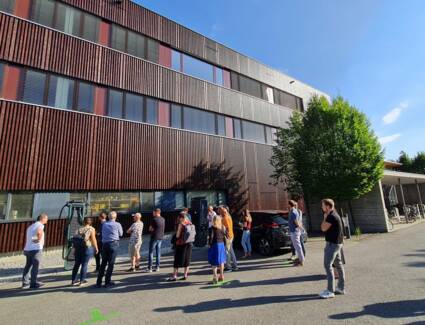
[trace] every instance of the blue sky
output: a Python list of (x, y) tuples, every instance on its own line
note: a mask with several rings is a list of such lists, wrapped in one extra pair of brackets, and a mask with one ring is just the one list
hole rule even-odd
[(342, 95), (369, 117), (373, 128), (383, 144), (386, 158), (395, 160), (402, 149), (411, 155), (425, 149), (425, 0), (222, 0), (207, 1), (197, 0), (138, 0), (140, 4), (232, 48), (328, 93), (332, 96)]

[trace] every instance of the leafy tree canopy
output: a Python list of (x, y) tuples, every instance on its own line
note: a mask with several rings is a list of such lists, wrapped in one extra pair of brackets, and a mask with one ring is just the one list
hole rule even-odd
[(402, 164), (402, 166), (398, 168), (402, 171), (416, 173), (425, 174), (425, 152), (418, 152), (415, 157), (411, 158), (403, 151), (402, 150), (399, 157), (398, 162)]
[(318, 198), (329, 197), (343, 201), (357, 198), (371, 191), (382, 176), (384, 167), (383, 152), (377, 138), (374, 134), (365, 115), (352, 106), (340, 96), (329, 103), (325, 97), (314, 97), (310, 100), (306, 113), (302, 115), (297, 113), (292, 116), (287, 129), (280, 129), (277, 134), (277, 146), (274, 147), (271, 162), (274, 168), (274, 172), (272, 176), (276, 182), (283, 182), (290, 193), (297, 195), (303, 194), (310, 198)]

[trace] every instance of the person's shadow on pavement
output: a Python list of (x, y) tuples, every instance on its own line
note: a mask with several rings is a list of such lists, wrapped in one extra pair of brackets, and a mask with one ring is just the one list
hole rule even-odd
[(378, 317), (383, 318), (405, 318), (414, 317), (425, 316), (425, 299), (411, 300), (380, 303), (373, 304), (364, 306), (362, 311), (349, 313), (343, 313), (329, 316), (330, 319), (338, 320), (342, 320), (356, 318), (369, 315)]

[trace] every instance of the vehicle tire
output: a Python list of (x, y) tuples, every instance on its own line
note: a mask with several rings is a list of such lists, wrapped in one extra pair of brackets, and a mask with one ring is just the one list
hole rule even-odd
[(258, 245), (258, 249), (260, 254), (266, 256), (272, 256), (275, 250), (270, 240), (266, 238), (261, 238), (259, 241)]

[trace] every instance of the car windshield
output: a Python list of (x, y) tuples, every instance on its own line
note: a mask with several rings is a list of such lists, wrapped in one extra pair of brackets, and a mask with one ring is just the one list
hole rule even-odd
[(286, 225), (288, 224), (287, 220), (285, 220), (282, 216), (278, 215), (276, 215), (272, 217), (272, 221), (280, 225)]

